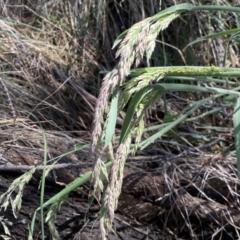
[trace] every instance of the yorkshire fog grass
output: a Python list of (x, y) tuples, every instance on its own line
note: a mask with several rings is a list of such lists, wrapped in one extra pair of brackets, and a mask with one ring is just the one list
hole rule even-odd
[[(115, 68), (105, 76), (96, 107), (93, 136), (92, 151), (96, 155), (96, 164), (93, 172), (95, 183), (95, 194), (99, 195), (96, 191), (103, 191), (103, 184), (99, 180), (102, 163), (98, 164), (106, 159), (101, 158), (101, 140), (103, 136), (108, 134), (108, 131), (102, 132), (102, 123), (99, 119), (103, 119), (104, 112), (108, 109), (107, 104), (109, 98), (115, 89), (122, 85), (125, 90), (120, 98), (120, 109), (115, 109), (115, 115), (110, 110), (107, 122), (116, 122), (116, 113), (122, 111), (127, 102), (130, 101), (121, 132), (120, 141), (115, 154), (115, 158), (110, 173), (109, 184), (104, 192), (104, 196), (102, 208), (102, 216), (100, 226), (102, 237), (104, 239), (111, 227), (114, 213), (117, 207), (117, 200), (120, 195), (125, 161), (128, 154), (131, 139), (138, 130), (137, 139), (141, 139), (143, 126), (141, 121), (146, 110), (158, 100), (161, 96), (167, 92), (176, 91), (189, 91), (217, 93), (217, 95), (205, 98), (198, 102), (190, 105), (177, 120), (171, 122), (154, 136), (147, 139), (141, 149), (147, 146), (165, 133), (171, 130), (178, 124), (183, 122), (195, 111), (208, 101), (218, 97), (223, 97), (229, 94), (240, 97), (238, 92), (226, 89), (196, 86), (192, 85), (175, 83), (171, 84), (165, 83), (161, 85), (161, 80), (166, 76), (190, 76), (194, 77), (201, 76), (209, 76), (228, 77), (239, 76), (239, 69), (211, 67), (173, 67), (163, 68), (159, 67), (134, 70), (135, 77), (130, 79), (130, 81), (124, 85), (125, 78), (130, 74), (131, 67), (134, 62), (136, 68), (145, 56), (148, 66), (155, 46), (155, 41), (160, 31), (162, 31), (175, 19), (183, 12), (201, 10), (206, 10), (210, 11), (214, 10), (240, 12), (240, 8), (235, 8), (219, 6), (197, 6), (193, 7), (188, 4), (181, 4), (169, 8), (159, 13), (136, 24), (118, 37), (115, 44), (121, 43), (115, 57), (120, 57), (119, 62)], [(240, 132), (236, 130), (240, 123), (237, 119), (240, 113), (238, 107), (235, 107), (234, 122), (235, 132), (236, 136), (240, 136)], [(236, 149), (238, 154), (238, 137), (236, 137)], [(238, 171), (240, 171), (240, 157), (238, 157)], [(151, 85), (151, 81), (157, 82)], [(213, 34), (212, 38), (217, 36)], [(111, 131), (112, 136), (114, 131)]]
[[(40, 152), (40, 160), (34, 155), (22, 170), (27, 172), (13, 181), (7, 191), (0, 196), (0, 209), (11, 209), (16, 218), (22, 206), (23, 191), (36, 171), (42, 171), (39, 205), (34, 212), (29, 228), (28, 239), (36, 239), (36, 222), (40, 212), (41, 234), (42, 239), (47, 237), (45, 222), (53, 239), (61, 239), (61, 233), (56, 226), (59, 211), (70, 193), (88, 182), (92, 182), (93, 190), (89, 202), (89, 206), (97, 199), (100, 209), (97, 221), (102, 239), (106, 239), (111, 230), (123, 185), (124, 169), (130, 165), (140, 172), (149, 170), (135, 167), (147, 159), (157, 159), (156, 163), (164, 167), (157, 169), (167, 191), (155, 200), (161, 205), (171, 199), (172, 208), (166, 212), (167, 218), (161, 218), (165, 213), (159, 213), (160, 222), (164, 219), (163, 235), (179, 238), (181, 234), (171, 235), (175, 228), (171, 223), (176, 222), (178, 227), (189, 233), (193, 239), (198, 239), (197, 230), (191, 219), (194, 212), (201, 223), (202, 212), (216, 207), (212, 238), (227, 231), (219, 222), (233, 226), (239, 238), (238, 221), (232, 206), (239, 210), (238, 192), (239, 184), (237, 179), (240, 175), (239, 88), (238, 78), (240, 73), (238, 38), (240, 26), (238, 19), (240, 8), (230, 6), (230, 3), (213, 1), (208, 5), (203, 5), (201, 1), (179, 4), (169, 1), (139, 1), (135, 0), (115, 1), (72, 1), (28, 2), (8, 0), (0, 2), (0, 81), (2, 109), (0, 109), (1, 145), (7, 149), (1, 153), (1, 160), (9, 170), (22, 166), (8, 155), (8, 149)], [(81, 165), (94, 165), (92, 171), (83, 172), (52, 197), (45, 199), (45, 179), (48, 174), (58, 168), (69, 168), (59, 161), (67, 156), (75, 162), (69, 167), (81, 169)], [(11, 232), (8, 227), (7, 220), (1, 217), (0, 222), (4, 232), (0, 235), (5, 239), (11, 239)], [(226, 204), (221, 205), (205, 192), (205, 186), (218, 193)], [(228, 189), (228, 197), (218, 189), (218, 182)], [(186, 187), (193, 187), (197, 192), (197, 196), (191, 196)], [(80, 240), (82, 232), (87, 222), (79, 230)], [(234, 144), (228, 140), (234, 134)], [(179, 219), (184, 219), (183, 224), (179, 223)], [(105, 77), (100, 81), (103, 72)], [(234, 1), (231, 6), (237, 5)]]

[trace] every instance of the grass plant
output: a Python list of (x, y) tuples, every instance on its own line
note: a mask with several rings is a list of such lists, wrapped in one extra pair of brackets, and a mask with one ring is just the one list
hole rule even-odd
[[(123, 172), (126, 158), (129, 153), (129, 147), (133, 137), (136, 137), (137, 141), (135, 144), (139, 144), (141, 139), (144, 127), (143, 117), (146, 110), (167, 92), (175, 92), (188, 91), (217, 93), (217, 95), (210, 96), (192, 104), (191, 104), (181, 111), (181, 116), (171, 122), (157, 133), (146, 139), (144, 144), (141, 145), (141, 149), (143, 149), (167, 132), (171, 130), (178, 124), (183, 122), (205, 103), (211, 100), (228, 95), (239, 97), (238, 91), (229, 90), (222, 87), (217, 88), (189, 85), (185, 83), (161, 83), (162, 79), (167, 76), (174, 76), (178, 77), (185, 76), (230, 77), (239, 76), (239, 68), (205, 67), (176, 67), (174, 66), (165, 68), (161, 67), (138, 69), (131, 71), (131, 66), (135, 63), (136, 68), (145, 56), (148, 65), (150, 65), (150, 60), (155, 47), (155, 41), (160, 32), (167, 28), (169, 24), (183, 13), (194, 11), (221, 11), (240, 12), (240, 8), (221, 6), (217, 5), (211, 6), (193, 6), (189, 4), (179, 4), (164, 10), (153, 16), (133, 25), (130, 29), (122, 33), (115, 42), (114, 47), (120, 43), (120, 45), (115, 57), (120, 57), (119, 62), (114, 69), (105, 76), (96, 106), (94, 125), (92, 148), (92, 152), (95, 156), (95, 167), (93, 171), (95, 186), (94, 195), (100, 197), (100, 193), (104, 191), (100, 227), (103, 240), (105, 239), (111, 227), (121, 190), (123, 176)], [(126, 113), (120, 136), (119, 144), (114, 155), (110, 147), (110, 155), (114, 156), (113, 165), (109, 174), (107, 186), (103, 187), (103, 183), (99, 179), (101, 171), (106, 172), (103, 164), (104, 160), (101, 154), (104, 148), (107, 148), (111, 138), (113, 137), (117, 115), (129, 101), (130, 102)], [(236, 130), (239, 125), (239, 108), (237, 103), (235, 108), (234, 119), (235, 134), (240, 136), (240, 132)], [(111, 109), (107, 117), (107, 121), (103, 124), (104, 114), (108, 108), (108, 100), (111, 95), (112, 97)], [(225, 32), (200, 39), (200, 40), (222, 36), (230, 33)], [(122, 95), (118, 97), (119, 87), (123, 87)], [(240, 173), (240, 158), (238, 154), (238, 170)], [(125, 85), (124, 83), (127, 75), (131, 78)], [(100, 144), (105, 136), (106, 140), (104, 145)], [(236, 146), (238, 146), (238, 137), (236, 137)], [(119, 107), (116, 106), (119, 98)], [(155, 80), (155, 84), (150, 82)]]
[[(41, 236), (45, 239), (44, 223), (47, 223), (52, 239), (60, 239), (60, 235), (55, 226), (58, 211), (69, 194), (80, 186), (91, 180), (94, 187), (93, 195), (101, 205), (99, 227), (102, 239), (106, 239), (111, 228), (122, 187), (126, 159), (135, 154), (159, 151), (166, 155), (169, 161), (174, 158), (170, 151), (182, 151), (177, 157), (186, 156), (190, 152), (199, 152), (217, 145), (224, 137), (215, 137), (225, 132), (229, 132), (234, 135), (238, 175), (240, 171), (239, 128), (239, 88), (238, 79), (240, 71), (237, 57), (239, 52), (237, 43), (239, 34), (238, 16), (240, 8), (230, 6), (230, 3), (212, 1), (210, 5), (204, 5), (199, 1), (175, 5), (173, 1), (165, 1), (160, 5), (159, 1), (93, 1), (56, 1), (39, 3), (7, 0), (0, 2), (0, 75), (1, 98), (5, 109), (0, 110), (0, 126), (2, 126), (1, 145), (7, 148), (41, 150), (42, 158), (39, 162), (29, 163), (32, 168), (14, 181), (6, 192), (0, 196), (1, 209), (11, 206), (15, 218), (21, 208), (23, 189), (38, 169), (43, 170), (41, 185), (40, 203), (34, 214), (29, 231), (28, 239), (35, 239), (35, 223), (39, 211), (41, 216)], [(227, 159), (223, 169), (214, 161), (207, 169), (198, 162), (173, 163), (174, 169), (179, 175), (171, 175), (165, 170), (161, 173), (170, 192), (158, 198), (157, 202), (171, 195), (180, 206), (188, 206), (183, 195), (175, 196), (176, 189), (182, 179), (195, 187), (200, 195), (206, 198), (200, 200), (203, 206), (206, 199), (214, 203), (203, 191), (203, 187), (195, 184), (194, 180), (181, 175), (186, 165), (191, 168), (198, 167), (202, 177), (202, 185), (217, 176), (220, 182), (226, 184), (234, 199), (238, 194), (237, 174), (232, 164), (235, 160)], [(70, 155), (77, 161), (85, 153), (88, 163), (94, 160), (94, 169), (78, 177), (52, 198), (44, 200), (45, 178), (62, 157)], [(197, 239), (188, 217), (190, 213), (184, 208), (179, 208), (192, 237)], [(148, 124), (149, 116), (159, 108), (165, 113), (163, 118), (155, 117), (155, 124)], [(4, 230), (3, 239), (10, 239), (11, 234), (5, 220), (1, 217), (0, 222)], [(96, 75), (106, 73), (99, 91), (99, 83)], [(216, 148), (212, 157), (221, 153), (222, 149)], [(92, 159), (84, 151), (91, 147)], [(157, 150), (151, 151), (153, 144), (160, 144)], [(89, 130), (93, 120), (92, 140)], [(236, 226), (236, 219), (231, 220), (231, 225)], [(179, 126), (183, 126), (185, 130), (179, 130)], [(188, 196), (189, 202), (194, 200)], [(231, 202), (223, 196), (227, 203)], [(49, 153), (55, 153), (52, 158)], [(232, 116), (233, 122), (228, 121)], [(172, 230), (165, 229), (165, 233)]]

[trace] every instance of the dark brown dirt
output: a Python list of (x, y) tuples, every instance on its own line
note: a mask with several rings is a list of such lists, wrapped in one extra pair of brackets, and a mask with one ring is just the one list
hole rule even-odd
[[(58, 213), (58, 216), (56, 220), (56, 225), (60, 235), (60, 239), (98, 239), (99, 233), (97, 226), (98, 207), (92, 207), (87, 215), (88, 204), (87, 188), (82, 188), (70, 194), (62, 206)], [(36, 179), (30, 182), (26, 187), (23, 196), (22, 208), (15, 219), (10, 208), (5, 211), (2, 208), (1, 214), (12, 235), (10, 239), (27, 239), (29, 226), (35, 210), (39, 205), (39, 200), (40, 194), (38, 188), (39, 181)], [(116, 214), (114, 222), (113, 231), (109, 236), (109, 239), (135, 239), (161, 239), (161, 231), (155, 226), (151, 224), (146, 224), (133, 218), (129, 217), (120, 212)], [(1, 173), (0, 194), (4, 193), (7, 189), (9, 182), (12, 182), (19, 174), (2, 172)], [(59, 185), (48, 181), (46, 186), (45, 193), (46, 199), (48, 199), (58, 192), (63, 189)], [(38, 220), (35, 226), (34, 239), (41, 239), (40, 228), (40, 222)], [(46, 231), (47, 239), (51, 239), (46, 225)], [(0, 233), (3, 234), (3, 228), (0, 228)], [(139, 205), (141, 202), (137, 201)], [(39, 215), (37, 217), (39, 220)]]
[[(209, 175), (209, 180), (202, 186), (203, 179), (208, 167), (208, 161), (201, 160), (196, 168), (190, 168), (191, 164), (189, 159), (187, 169), (181, 159), (174, 159), (171, 164), (159, 161), (158, 165), (144, 170), (138, 167), (126, 166), (125, 174), (122, 191), (112, 230), (107, 239), (117, 239), (237, 239), (236, 226), (240, 226), (240, 211), (236, 201), (237, 195), (231, 191), (231, 187), (236, 190), (239, 186), (237, 182), (231, 186)], [(72, 192), (64, 202), (59, 211), (55, 223), (61, 239), (99, 239), (98, 219), (99, 207), (95, 202), (88, 211), (88, 204), (89, 184)], [(10, 207), (1, 210), (1, 216), (11, 232), (11, 239), (27, 239), (28, 231), (34, 212), (39, 205), (40, 198), (39, 183), (42, 171), (38, 171), (24, 190), (23, 200), (21, 209), (15, 218)], [(81, 174), (89, 170), (88, 168), (54, 170), (54, 174), (50, 174), (47, 178), (45, 193), (45, 201), (63, 189), (65, 185)], [(3, 161), (8, 156), (15, 165), (31, 165), (35, 161), (42, 159), (42, 152), (7, 148), (1, 148), (3, 154), (2, 166), (7, 163)], [(13, 171), (0, 171), (0, 195), (8, 190), (9, 185), (22, 173), (18, 168)], [(41, 239), (39, 215), (37, 215), (37, 220), (34, 231), (34, 239)], [(77, 163), (71, 158), (63, 157), (59, 163)], [(46, 240), (51, 238), (46, 224)], [(177, 172), (173, 165), (176, 164), (181, 171)], [(1, 225), (0, 234), (5, 233)], [(197, 162), (194, 158), (192, 162)], [(215, 163), (211, 161), (211, 166)]]
[[(60, 208), (56, 221), (56, 226), (61, 239), (99, 239), (98, 218), (99, 207), (95, 204), (88, 210), (88, 186), (87, 185), (77, 189), (69, 195)], [(39, 184), (41, 176), (41, 171), (37, 171), (30, 182), (24, 189), (22, 206), (15, 219), (10, 206), (6, 211), (1, 208), (1, 215), (4, 219), (4, 222), (11, 232), (11, 239), (27, 239), (29, 227), (35, 210), (39, 207), (40, 197)], [(14, 169), (11, 170), (7, 169), (0, 170), (0, 195), (6, 192), (11, 183), (24, 172), (20, 166), (31, 166), (43, 160), (43, 152), (29, 149), (2, 147), (1, 151), (3, 154), (0, 167), (6, 166), (6, 168), (10, 166)], [(109, 239), (161, 239), (162, 234), (156, 225), (147, 223), (132, 217), (131, 214), (127, 215), (123, 212), (118, 210), (116, 214), (113, 227), (113, 231), (109, 234)], [(89, 171), (89, 167), (87, 168), (59, 169), (48, 175), (45, 190), (45, 200), (50, 198), (60, 191), (77, 176), (82, 173)], [(34, 239), (41, 239), (41, 231), (39, 217), (38, 213), (34, 233)], [(58, 163), (69, 163), (76, 164), (76, 161), (69, 157), (63, 157)], [(131, 206), (131, 195), (130, 198), (124, 198), (123, 204)], [(51, 239), (47, 224), (46, 226), (46, 239)], [(0, 225), (0, 235), (5, 233), (3, 227)], [(9, 160), (7, 165), (5, 159)], [(82, 152), (80, 157), (83, 158)], [(16, 192), (12, 196), (16, 196)]]

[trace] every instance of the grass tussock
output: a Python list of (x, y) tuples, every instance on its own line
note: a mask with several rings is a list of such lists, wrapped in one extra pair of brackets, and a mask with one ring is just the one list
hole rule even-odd
[[(99, 196), (100, 191), (104, 193), (103, 202), (101, 209), (102, 212), (100, 222), (101, 238), (106, 240), (106, 236), (110, 229), (114, 218), (114, 212), (117, 208), (118, 200), (123, 179), (123, 173), (126, 157), (130, 151), (130, 143), (135, 136), (135, 145), (142, 144), (142, 149), (156, 141), (158, 137), (162, 137), (165, 133), (173, 131), (178, 139), (182, 137), (174, 129), (177, 125), (186, 121), (188, 117), (193, 116), (195, 111), (204, 104), (220, 97), (225, 97), (230, 91), (223, 88), (210, 88), (206, 86), (202, 87), (175, 82), (171, 83), (162, 83), (162, 78), (171, 76), (182, 78), (191, 76), (202, 77), (207, 76), (220, 77), (224, 77), (226, 72), (231, 71), (226, 75), (232, 77), (240, 69), (226, 68), (221, 68), (225, 65), (228, 48), (225, 52), (225, 59), (217, 60), (218, 67), (213, 66), (209, 68), (193, 67), (150, 67), (131, 70), (133, 63), (137, 68), (141, 61), (145, 58), (148, 67), (155, 47), (155, 40), (160, 33), (174, 20), (180, 17), (181, 13), (192, 11), (201, 10), (201, 6), (192, 7), (190, 4), (179, 4), (181, 5), (169, 8), (132, 26), (129, 30), (120, 35), (115, 42), (113, 46), (120, 45), (115, 57), (120, 57), (119, 62), (112, 71), (105, 76), (96, 107), (93, 136), (92, 151), (95, 155), (95, 166), (93, 171), (94, 187), (94, 195)], [(183, 109), (179, 117), (170, 122), (166, 122), (166, 127), (159, 125), (159, 132), (143, 141), (147, 144), (140, 143), (144, 127), (143, 118), (145, 111), (159, 99), (165, 96), (165, 92), (173, 92), (175, 91), (208, 92), (217, 93), (208, 97), (201, 95), (200, 100), (196, 101)], [(101, 153), (102, 149), (112, 145), (109, 142), (113, 135), (112, 128), (116, 120), (116, 116), (112, 107), (119, 98), (119, 102), (123, 101), (119, 109), (115, 109), (116, 113), (122, 111), (124, 106), (129, 102), (129, 106), (124, 121), (120, 136), (119, 144), (114, 154), (110, 148), (109, 154), (115, 158), (109, 176), (105, 179), (109, 182), (103, 188), (103, 182), (99, 180), (102, 172), (106, 172), (103, 162), (105, 160)], [(239, 124), (237, 114), (238, 105), (235, 105), (234, 126), (236, 135), (240, 134), (236, 130)], [(103, 118), (104, 114), (107, 110), (107, 105), (110, 97), (112, 95), (110, 111), (108, 112), (107, 121), (103, 124)], [(122, 86), (126, 93), (118, 96), (119, 86)], [(133, 77), (129, 82), (125, 83), (126, 78), (132, 73)], [(209, 6), (204, 6), (204, 10), (212, 10), (213, 8)], [(239, 12), (239, 9), (230, 8), (230, 11)], [(216, 7), (223, 11), (228, 9), (225, 7)], [(238, 140), (236, 140), (236, 148), (238, 148)], [(165, 98), (165, 106), (168, 104)], [(234, 95), (239, 93), (230, 92)], [(155, 80), (155, 84), (150, 83)], [(177, 116), (172, 116), (173, 120)]]
[[(55, 3), (54, 10), (46, 4), (46, 8), (36, 9), (40, 6), (32, 3), (28, 5), (12, 3), (8, 1), (2, 11), (0, 26), (1, 32), (1, 68), (2, 88), (9, 93), (4, 99), (12, 99), (12, 104), (11, 109), (16, 108), (17, 117), (29, 117), (30, 113), (35, 115), (46, 127), (57, 130), (85, 130), (90, 127), (96, 91), (96, 87), (91, 89), (89, 94), (84, 89), (84, 85), (89, 78), (92, 78), (99, 68), (96, 58), (97, 49), (92, 46), (89, 42), (87, 33), (83, 34), (78, 31), (79, 26), (76, 21), (71, 4)], [(71, 14), (67, 18), (67, 13)]]

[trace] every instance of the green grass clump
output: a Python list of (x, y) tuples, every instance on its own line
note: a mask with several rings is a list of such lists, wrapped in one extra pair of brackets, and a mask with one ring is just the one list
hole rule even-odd
[[(209, 67), (189, 66), (185, 67), (179, 66), (146, 68), (130, 70), (134, 62), (136, 68), (141, 62), (144, 57), (148, 65), (150, 65), (150, 60), (155, 47), (155, 41), (160, 32), (167, 28), (170, 23), (184, 13), (196, 11), (221, 11), (240, 12), (240, 8), (212, 5), (193, 6), (189, 4), (179, 4), (161, 11), (157, 14), (133, 25), (130, 29), (122, 33), (115, 42), (114, 47), (119, 44), (120, 45), (115, 57), (120, 57), (119, 62), (114, 69), (105, 76), (97, 103), (95, 112), (92, 151), (95, 156), (96, 161), (93, 176), (95, 183), (95, 188), (94, 195), (100, 197), (100, 192), (104, 191), (100, 227), (103, 240), (111, 227), (121, 190), (125, 162), (130, 150), (130, 144), (135, 137), (138, 141), (134, 144), (140, 146), (141, 150), (148, 146), (164, 134), (173, 130), (178, 124), (183, 123), (202, 106), (206, 103), (213, 100), (230, 95), (235, 97), (236, 100), (239, 99), (238, 87), (230, 90), (226, 89), (222, 86), (215, 87), (210, 87), (202, 85), (200, 80), (210, 77), (213, 84), (216, 86), (218, 81), (217, 77), (224, 78), (226, 84), (229, 77), (239, 76), (240, 68), (225, 68), (213, 66)], [(207, 97), (201, 96), (202, 99), (194, 102), (185, 108), (181, 110), (181, 114), (173, 120), (159, 126), (159, 130), (154, 134), (141, 142), (141, 137), (143, 133), (144, 127), (143, 117), (148, 108), (164, 95), (170, 92), (183, 92), (197, 92), (212, 93)], [(117, 114), (122, 111), (125, 105), (128, 104), (128, 108), (124, 120), (117, 148), (114, 153), (111, 146), (116, 124)], [(110, 145), (109, 152), (110, 156), (113, 156), (113, 163), (108, 178), (108, 183), (104, 188), (102, 183), (99, 179), (101, 171), (106, 172), (103, 162), (106, 160), (100, 153)], [(235, 112), (233, 116), (236, 141), (238, 165), (238, 172), (240, 172), (240, 157), (238, 147), (238, 141), (240, 134), (237, 130), (239, 126), (239, 101), (232, 105), (235, 106)], [(192, 85), (184, 82), (184, 78), (190, 76), (196, 78), (200, 82), (200, 86)], [(182, 83), (162, 83), (162, 79), (169, 76), (173, 78), (182, 78)], [(101, 120), (104, 118), (104, 114), (108, 109), (108, 100), (112, 96), (110, 110), (107, 117), (107, 121), (103, 124)], [(201, 39), (201, 40), (218, 37), (220, 35), (212, 35)], [(128, 76), (132, 78), (126, 83), (124, 83)], [(119, 89), (122, 85), (121, 94), (118, 95)], [(107, 139), (103, 145), (102, 142), (103, 138)], [(224, 32), (225, 36), (230, 32)]]

